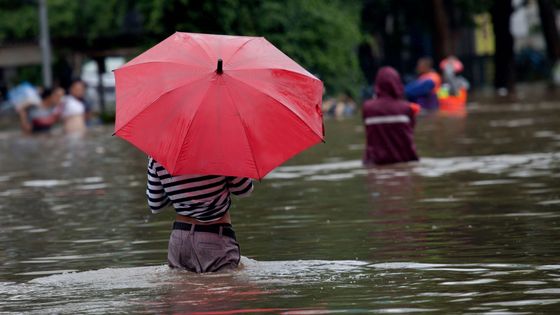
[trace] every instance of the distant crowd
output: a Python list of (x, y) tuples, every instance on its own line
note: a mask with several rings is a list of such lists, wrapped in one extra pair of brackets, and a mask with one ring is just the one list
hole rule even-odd
[(34, 134), (47, 133), (58, 123), (62, 124), (65, 134), (80, 135), (85, 133), (87, 124), (91, 119), (91, 108), (85, 100), (86, 87), (84, 82), (80, 80), (75, 80), (70, 85), (66, 91), (62, 87), (44, 88), (36, 88), (26, 83), (20, 85), (10, 91), (9, 98), (12, 103), (18, 115), (21, 128), (25, 134)]
[[(463, 70), (463, 65), (460, 60), (453, 56), (450, 56), (439, 63), (440, 72), (434, 70), (432, 59), (428, 57), (420, 58), (416, 65), (417, 78), (404, 85), (403, 97), (409, 101), (418, 104), (424, 113), (439, 111), (451, 114), (460, 115), (464, 114), (466, 107), (467, 94), (469, 87), (469, 82), (460, 74)], [(322, 108), (326, 116), (333, 117), (345, 117), (352, 116), (358, 111), (359, 107), (348, 90), (337, 97), (331, 97), (324, 100)], [(362, 99), (375, 98), (377, 93), (374, 86), (373, 89), (365, 89), (362, 93)]]

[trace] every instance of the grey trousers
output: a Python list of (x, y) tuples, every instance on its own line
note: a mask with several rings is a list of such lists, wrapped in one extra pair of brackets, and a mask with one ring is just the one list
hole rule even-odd
[(230, 237), (214, 233), (173, 229), (171, 233), (168, 250), (168, 263), (171, 268), (177, 268), (199, 273), (233, 270), (239, 265), (240, 257), (240, 252), (239, 245), (235, 239)]

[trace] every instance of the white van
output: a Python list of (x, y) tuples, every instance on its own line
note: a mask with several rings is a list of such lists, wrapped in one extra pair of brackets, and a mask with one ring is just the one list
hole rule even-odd
[[(102, 79), (104, 88), (105, 104), (105, 109), (108, 111), (114, 111), (116, 98), (115, 91), (115, 79), (112, 71), (126, 63), (126, 59), (123, 57), (107, 57), (105, 60), (105, 64), (106, 72), (102, 74)], [(93, 105), (93, 111), (98, 112), (100, 108), (99, 101), (98, 85), (99, 81), (98, 76), (98, 70), (97, 63), (93, 60), (89, 60), (83, 64), (81, 74), (82, 72), (81, 79), (87, 84), (86, 99)]]

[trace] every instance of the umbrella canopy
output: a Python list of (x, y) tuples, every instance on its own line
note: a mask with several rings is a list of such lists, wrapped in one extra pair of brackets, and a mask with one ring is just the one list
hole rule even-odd
[(262, 37), (231, 36), (185, 33), (177, 32), (115, 71), (116, 87), (116, 113), (115, 134), (131, 143), (158, 161), (173, 175), (186, 174), (206, 174), (249, 177), (260, 179), (273, 169), (297, 153), (323, 140), (324, 134), (321, 107), (323, 85), (321, 81), (296, 63)]

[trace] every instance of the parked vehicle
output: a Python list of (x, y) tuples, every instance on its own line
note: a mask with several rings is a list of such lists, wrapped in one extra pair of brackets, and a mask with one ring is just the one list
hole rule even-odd
[[(115, 91), (115, 80), (112, 71), (113, 70), (123, 65), (126, 61), (124, 57), (107, 57), (105, 60), (105, 67), (107, 71), (102, 74), (102, 79), (105, 102), (105, 108), (110, 111), (114, 111), (116, 98)], [(89, 60), (82, 66), (81, 77), (83, 81), (87, 83), (86, 98), (93, 106), (94, 111), (99, 111), (100, 107), (100, 99), (98, 87), (99, 85), (99, 79), (97, 63), (93, 60)]]

